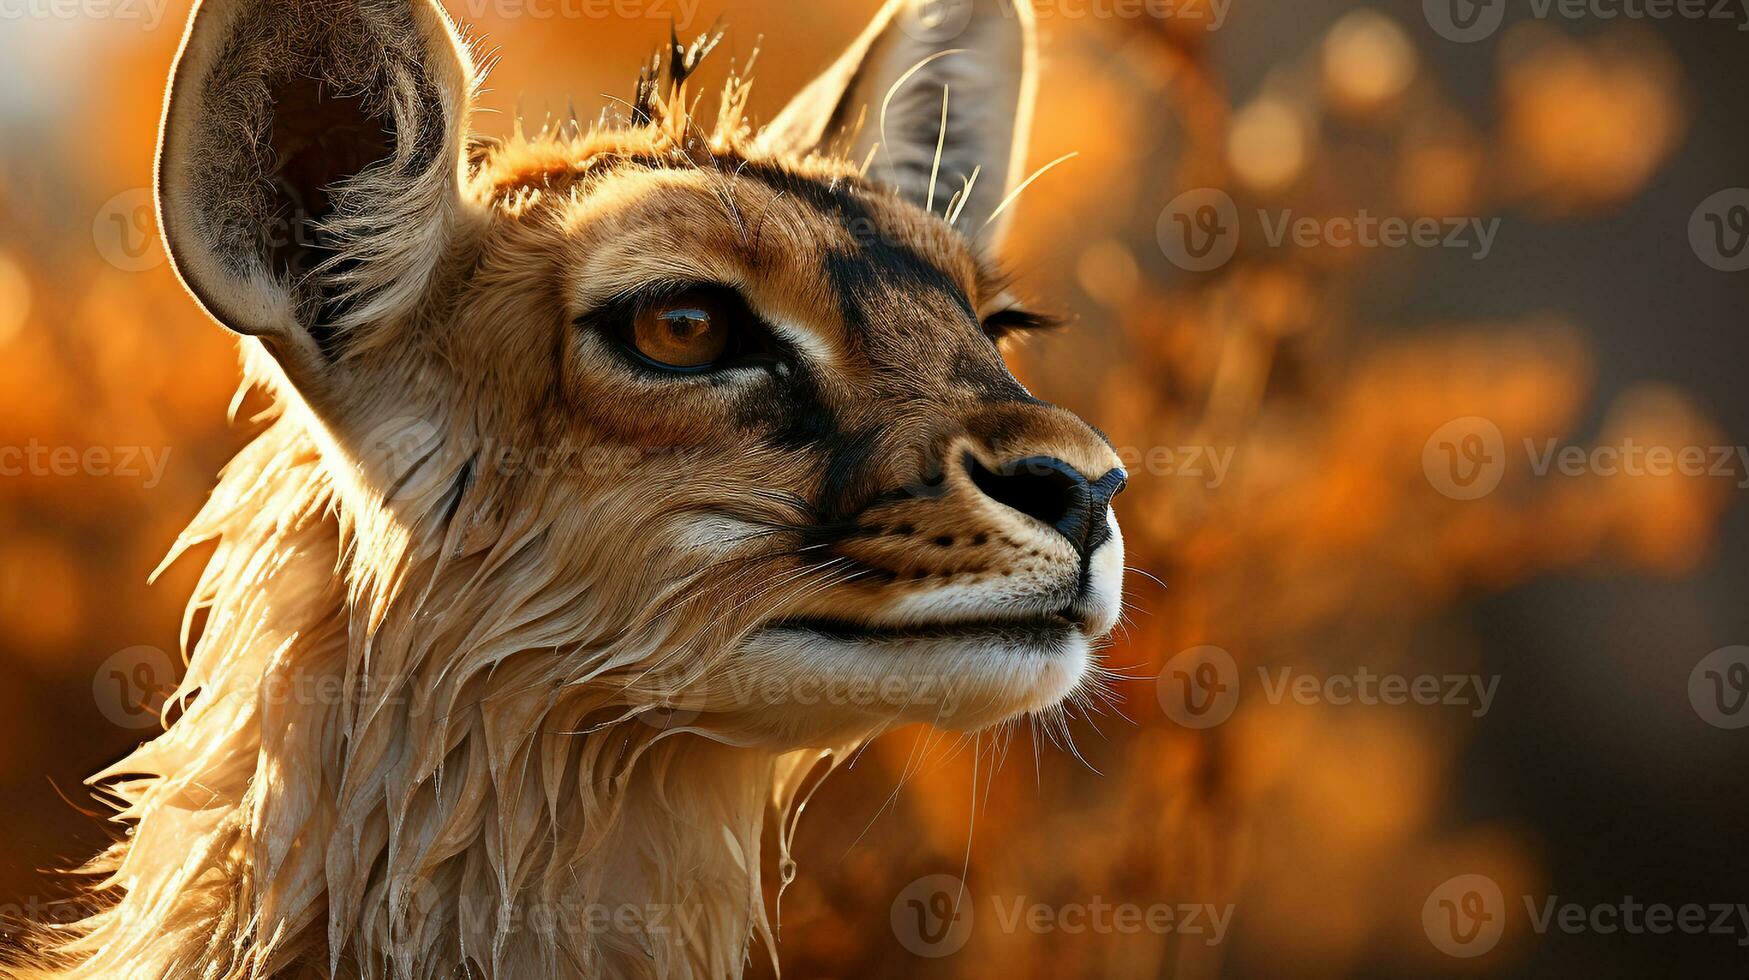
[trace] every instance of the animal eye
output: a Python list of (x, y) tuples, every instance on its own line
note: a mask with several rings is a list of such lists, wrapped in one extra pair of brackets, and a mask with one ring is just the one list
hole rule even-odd
[(626, 341), (639, 355), (659, 366), (679, 370), (696, 370), (713, 366), (730, 352), (736, 340), (737, 320), (724, 301), (707, 290), (691, 289), (674, 296), (642, 304), (632, 316)]

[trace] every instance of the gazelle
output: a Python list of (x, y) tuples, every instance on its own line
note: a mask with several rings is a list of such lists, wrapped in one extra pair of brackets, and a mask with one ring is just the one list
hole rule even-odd
[(692, 115), (687, 81), (710, 44), (673, 50), (665, 79), (647, 69), (623, 122), (488, 142), (468, 133), (478, 74), (452, 22), (432, 0), (201, 0), (188, 27), (166, 103), (157, 180), (161, 225), (177, 272), (208, 315), (240, 337), (246, 375), (275, 399), (269, 424), (229, 467), (178, 547), (217, 543), (189, 610), (199, 625), (173, 724), (95, 781), (116, 798), (128, 837), (91, 864), (90, 917), (46, 932), (21, 977), (721, 977), (741, 974), (757, 938), (769, 946), (761, 831), (775, 818), (786, 850), (805, 777), (886, 728), (922, 722), (968, 731), (1059, 708), (1097, 674), (1094, 651), (1118, 619), (1123, 547), (1109, 504), (1126, 479), (1104, 437), (1073, 415), (1031, 396), (1003, 366), (1003, 339), (1042, 325), (1007, 292), (996, 254), (1021, 179), (1037, 61), (1030, 8), (1013, 0), (948, 5), (891, 0), (845, 54), (762, 130), (745, 123), (746, 82), (732, 78), (709, 132)]

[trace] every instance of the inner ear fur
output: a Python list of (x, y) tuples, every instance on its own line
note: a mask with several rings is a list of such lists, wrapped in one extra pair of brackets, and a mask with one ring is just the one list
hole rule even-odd
[[(870, 176), (890, 184), (913, 203), (943, 215), (976, 172), (977, 177), (953, 224), (984, 254), (994, 255), (1006, 226), (1007, 213), (991, 220), (1023, 174), (1037, 85), (1036, 24), (1030, 0), (889, 0), (861, 36), (785, 108), (760, 137), (764, 148), (784, 153), (837, 152), (859, 163), (871, 157)], [(945, 138), (942, 125), (944, 88), (948, 91)]]
[(373, 324), (402, 315), (424, 294), (456, 216), (468, 109), (475, 77), (470, 61), (445, 13), (431, 0), (201, 0), (191, 18), (171, 79), (160, 140), (157, 186), (161, 225), (174, 266), (192, 293), (217, 321), (241, 334), (259, 338), (296, 384), (314, 380)]

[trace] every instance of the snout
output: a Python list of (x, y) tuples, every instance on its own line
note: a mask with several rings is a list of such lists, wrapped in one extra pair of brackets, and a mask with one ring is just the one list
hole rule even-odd
[(1063, 460), (1047, 456), (1032, 456), (990, 468), (969, 450), (961, 458), (973, 486), (994, 502), (1051, 527), (1067, 540), (1084, 561), (1110, 538), (1110, 525), (1105, 519), (1112, 498), (1125, 488), (1128, 474), (1115, 467), (1094, 480)]
[(979, 411), (912, 460), (917, 472), (887, 473), (888, 484), (909, 489), (884, 494), (854, 517), (855, 533), (834, 545), (833, 552), (859, 571), (857, 582), (814, 599), (805, 613), (892, 627), (945, 625), (973, 621), (1003, 621), (1053, 617), (1065, 620), (1091, 639), (1102, 636), (1116, 623), (1119, 600), (1123, 548), (1111, 508), (1112, 499), (1125, 488), (1127, 476), (1102, 436), (1068, 412), (1039, 402), (1008, 402)]
[[(1070, 414), (1041, 403), (1018, 403), (985, 412), (882, 474), (882, 491), (842, 523), (849, 529), (817, 560), (842, 575), (834, 587), (811, 591), (773, 616), (749, 638), (735, 669), (784, 691), (828, 682), (863, 691), (888, 690), (865, 713), (886, 723), (925, 721), (952, 728), (973, 729), (1060, 703), (1088, 678), (1098, 642), (1115, 627), (1121, 607), (1123, 544), (1110, 504), (1128, 479), (1103, 437)], [(793, 724), (843, 719), (837, 714), (801, 711), (784, 716)], [(951, 702), (914, 695), (932, 687), (955, 694)]]

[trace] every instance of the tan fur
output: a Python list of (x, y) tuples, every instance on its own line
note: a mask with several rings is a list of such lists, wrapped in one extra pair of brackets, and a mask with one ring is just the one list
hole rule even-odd
[[(773, 947), (762, 883), (767, 819), (786, 848), (799, 793), (848, 749), (894, 725), (925, 721), (970, 730), (1057, 706), (1088, 681), (1091, 646), (1111, 628), (1122, 552), (1115, 530), (1089, 571), (1063, 536), (982, 494), (969, 474), (1025, 457), (1053, 456), (1094, 477), (1118, 465), (1102, 439), (1074, 416), (1024, 395), (968, 312), (995, 302), (1001, 282), (967, 236), (828, 152), (762, 144), (738, 115), (745, 89), (733, 83), (713, 133), (699, 133), (680, 90), (647, 126), (549, 133), (464, 152), (465, 97), (473, 82), (465, 61), (401, 88), (438, 97), (396, 109), (402, 119), (439, 109), (453, 128), (428, 166), (369, 170), (341, 192), (341, 262), (305, 278), (280, 276), (223, 238), (181, 181), (202, 172), (180, 134), (205, 118), (173, 95), (166, 131), (166, 222), (177, 267), (210, 312), (243, 333), (248, 377), (277, 398), (267, 429), (232, 463), (178, 548), (217, 542), (190, 609), (191, 658), (173, 725), (95, 781), (115, 799), (130, 836), (90, 865), (92, 916), (53, 931), (15, 977), (720, 977), (740, 974), (757, 940)], [(575, 322), (613, 296), (674, 281), (730, 285), (799, 352), (802, 365), (717, 380), (657, 378), (628, 369), (606, 340)], [(805, 644), (775, 622), (821, 616), (887, 627), (1067, 611), (1080, 618), (1071, 642), (1037, 649), (996, 633)], [(311, 327), (324, 285), (354, 298), (326, 345)], [(376, 228), (372, 202), (393, 199), (436, 226)], [(189, 56), (218, 44), (196, 21), (177, 79), (198, 88), (207, 69)], [(396, 3), (375, 3), (360, 22), (394, 37)], [(943, 279), (925, 289), (907, 277), (906, 256), (924, 256)], [(918, 697), (915, 682), (950, 682), (954, 704)], [(298, 24), (351, 3), (291, 4)], [(875, 699), (800, 697), (898, 684)], [(812, 415), (759, 393), (809, 399)], [(365, 57), (406, 58), (393, 43)], [(440, 24), (420, 2), (413, 23)], [(892, 269), (856, 270), (886, 255)]]

